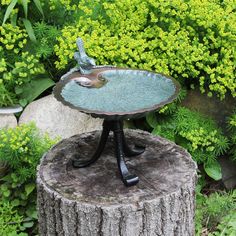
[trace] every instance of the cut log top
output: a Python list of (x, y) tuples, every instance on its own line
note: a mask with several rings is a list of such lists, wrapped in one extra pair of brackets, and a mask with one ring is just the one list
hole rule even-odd
[(136, 186), (130, 187), (125, 187), (120, 178), (118, 170), (113, 146), (112, 137), (110, 136), (104, 151), (102, 155), (98, 161), (89, 167), (77, 169), (73, 168), (71, 163), (71, 159), (74, 155), (78, 155), (82, 158), (89, 158), (95, 149), (98, 141), (100, 132), (97, 131), (75, 136), (61, 141), (56, 145), (44, 156), (38, 169), (38, 184), (45, 187), (57, 197), (82, 203), (98, 206), (109, 206), (127, 204), (135, 205), (137, 206), (143, 202), (154, 199), (166, 197), (166, 196), (188, 188), (185, 186), (193, 186), (192, 191), (194, 191), (196, 176), (196, 165), (189, 154), (182, 148), (171, 142), (143, 131), (131, 130), (126, 130), (125, 133), (128, 144), (134, 144), (147, 146), (145, 152), (139, 156), (126, 158), (126, 162), (130, 172), (136, 173), (139, 177), (140, 181)]

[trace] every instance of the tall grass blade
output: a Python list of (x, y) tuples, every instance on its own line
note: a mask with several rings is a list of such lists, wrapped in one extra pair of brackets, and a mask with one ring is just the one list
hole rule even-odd
[(9, 17), (17, 2), (17, 0), (12, 0), (8, 7), (7, 7), (4, 17), (2, 25), (5, 24), (6, 21)]

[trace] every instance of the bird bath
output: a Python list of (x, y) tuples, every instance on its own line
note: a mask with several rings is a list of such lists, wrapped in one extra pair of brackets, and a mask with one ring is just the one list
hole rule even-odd
[(82, 40), (78, 38), (77, 43), (80, 52), (75, 52), (75, 59), (78, 61), (79, 67), (74, 68), (64, 75), (60, 81), (56, 85), (53, 92), (57, 100), (68, 106), (85, 113), (90, 114), (94, 117), (104, 118), (103, 129), (97, 149), (94, 153), (90, 160), (84, 160), (81, 158), (75, 158), (72, 163), (75, 168), (87, 167), (97, 161), (101, 155), (105, 147), (106, 142), (110, 132), (113, 130), (117, 161), (122, 180), (126, 186), (131, 186), (137, 184), (139, 179), (135, 174), (129, 172), (125, 162), (125, 156), (129, 157), (139, 155), (145, 151), (145, 147), (137, 146), (133, 148), (129, 147), (125, 140), (123, 128), (123, 120), (131, 118), (137, 118), (145, 116), (149, 112), (153, 111), (174, 100), (178, 95), (180, 88), (179, 84), (172, 78), (165, 75), (144, 70), (121, 68), (110, 66), (96, 66), (95, 61), (87, 56), (84, 50)]

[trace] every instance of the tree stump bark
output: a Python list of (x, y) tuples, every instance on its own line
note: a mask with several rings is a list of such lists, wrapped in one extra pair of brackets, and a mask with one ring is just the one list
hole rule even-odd
[(117, 236), (190, 236), (194, 235), (195, 189), (197, 177), (196, 172), (197, 168), (190, 155), (182, 148), (171, 142), (143, 131), (131, 130), (124, 130), (128, 144), (146, 145), (146, 151), (139, 156), (126, 158), (127, 165), (130, 171), (138, 175), (140, 180), (137, 185), (130, 187), (125, 187), (120, 178), (113, 147), (113, 137), (109, 137), (105, 150), (99, 160), (89, 167), (78, 169), (72, 168), (71, 159), (77, 152), (84, 158), (89, 158), (97, 145), (100, 132), (92, 132), (74, 136), (63, 140), (53, 147), (42, 159), (38, 169), (37, 177), (39, 224), (39, 228), (41, 236)]

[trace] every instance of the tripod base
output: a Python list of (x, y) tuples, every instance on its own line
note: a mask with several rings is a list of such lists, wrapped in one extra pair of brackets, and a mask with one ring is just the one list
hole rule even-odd
[(127, 186), (132, 186), (138, 183), (139, 179), (135, 174), (131, 174), (128, 169), (125, 162), (125, 156), (130, 157), (138, 155), (144, 152), (146, 147), (136, 146), (132, 149), (127, 145), (123, 129), (123, 122), (121, 121), (112, 121), (104, 120), (103, 124), (103, 128), (99, 143), (97, 148), (91, 159), (87, 161), (80, 160), (75, 158), (72, 162), (73, 167), (77, 168), (81, 168), (86, 167), (92, 164), (98, 160), (102, 153), (105, 147), (110, 131), (112, 131), (114, 135), (114, 139), (115, 147), (117, 162), (120, 174), (122, 178), (123, 183)]

